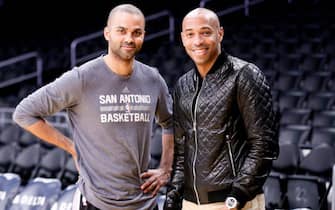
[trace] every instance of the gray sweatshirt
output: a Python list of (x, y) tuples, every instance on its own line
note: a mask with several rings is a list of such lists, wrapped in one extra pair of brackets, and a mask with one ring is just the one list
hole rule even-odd
[(144, 210), (152, 209), (155, 204), (155, 198), (151, 198), (149, 194), (144, 194), (139, 187), (145, 182), (140, 178), (140, 174), (148, 169), (150, 158), (150, 141), (154, 116), (156, 122), (161, 125), (164, 133), (172, 133), (172, 101), (166, 84), (156, 69), (135, 61), (132, 74), (128, 77), (122, 77), (112, 72), (105, 63), (102, 56), (63, 74), (61, 77), (41, 88), (21, 101), (13, 114), (13, 118), (20, 126), (25, 127), (34, 123), (39, 119), (62, 110), (67, 110), (72, 130), (72, 134), (78, 156), (79, 172), (79, 188), (88, 201), (98, 208), (105, 210), (119, 209)]

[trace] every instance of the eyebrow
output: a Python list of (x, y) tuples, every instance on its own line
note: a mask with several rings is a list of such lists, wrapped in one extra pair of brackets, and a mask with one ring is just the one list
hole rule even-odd
[(127, 27), (121, 26), (112, 26), (112, 28), (125, 28)]
[[(203, 26), (205, 27), (201, 27), (200, 30), (207, 30), (205, 29), (214, 30), (212, 28), (208, 26)], [(194, 30), (194, 28), (187, 28), (183, 31), (190, 31)]]
[[(120, 29), (124, 29), (128, 30), (128, 28), (124, 26), (110, 26), (113, 28)], [(134, 28), (133, 31), (137, 31), (138, 30), (143, 31), (145, 30), (140, 27), (137, 28)]]

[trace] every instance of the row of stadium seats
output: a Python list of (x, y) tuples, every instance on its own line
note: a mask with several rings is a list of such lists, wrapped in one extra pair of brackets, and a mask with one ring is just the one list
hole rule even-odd
[(0, 209), (5, 210), (72, 210), (72, 201), (74, 193), (77, 188), (76, 184), (70, 185), (64, 189), (61, 188), (61, 182), (57, 179), (48, 178), (44, 178), (38, 177), (30, 180), (26, 185), (22, 186), (21, 183), (21, 177), (14, 173), (0, 173)]
[[(267, 210), (280, 209), (329, 209), (332, 190), (331, 169), (335, 162), (334, 154), (335, 142), (335, 61), (334, 57), (335, 49), (335, 23), (322, 12), (310, 14), (302, 9), (299, 13), (294, 14), (288, 13), (277, 17), (267, 16), (246, 17), (241, 21), (235, 19), (231, 22), (228, 17), (223, 17), (222, 21), (225, 32), (223, 47), (229, 53), (255, 63), (263, 70), (270, 83), (275, 104), (278, 108), (280, 124), (280, 130), (278, 135), (280, 146), (280, 154), (278, 160), (274, 161), (273, 168), (264, 187)], [(41, 176), (59, 180), (62, 192), (74, 183), (77, 175), (70, 170), (67, 179), (63, 178), (67, 163), (71, 159), (60, 151), (14, 128), (9, 129), (10, 126), (0, 125), (0, 168), (5, 173), (14, 173), (20, 176), (21, 182), (20, 187), (23, 191), (34, 180)], [(151, 52), (141, 53), (137, 58), (144, 62), (157, 67), (172, 91), (178, 77), (188, 70), (192, 63), (185, 53), (181, 45), (177, 43), (158, 44)], [(69, 69), (70, 52), (66, 46), (62, 47), (57, 46), (43, 52), (45, 74), (49, 69), (57, 69), (63, 72)], [(13, 107), (25, 96), (38, 87), (27, 82), (19, 87), (17, 91), (10, 91), (1, 98), (0, 105)], [(151, 168), (157, 167), (159, 163), (161, 150), (159, 130), (155, 130), (153, 138)], [(105, 48), (105, 43), (103, 39), (96, 42), (91, 42), (78, 51), (84, 55)], [(6, 79), (20, 75), (26, 64), (9, 68), (6, 74), (0, 74), (1, 78)], [(23, 166), (29, 165), (34, 167), (28, 173)], [(24, 202), (34, 202), (38, 203), (38, 199), (34, 198)], [(21, 161), (26, 157), (31, 155), (31, 160)], [(5, 197), (0, 188), (0, 199)], [(310, 12), (319, 12), (313, 7)], [(279, 9), (271, 12), (287, 11)], [(163, 197), (159, 197), (161, 202), (164, 202)], [(12, 200), (8, 206), (13, 204), (14, 196)], [(32, 165), (29, 161), (35, 161)], [(50, 164), (51, 159), (54, 164)]]

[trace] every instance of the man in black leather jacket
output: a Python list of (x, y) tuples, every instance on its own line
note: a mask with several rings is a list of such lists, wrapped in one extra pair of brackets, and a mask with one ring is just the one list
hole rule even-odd
[(271, 168), (272, 162), (278, 155), (278, 143), (277, 139), (278, 125), (273, 108), (270, 88), (263, 73), (253, 64), (227, 54), (220, 48), (224, 32), (215, 13), (205, 8), (198, 8), (188, 13), (183, 20), (181, 38), (186, 51), (195, 64), (194, 68), (182, 76), (178, 81), (174, 90), (175, 144), (175, 152), (174, 165), (170, 187), (168, 189), (164, 209), (169, 210), (182, 209), (216, 209), (220, 210), (233, 209), (265, 209), (264, 198), (262, 187)]

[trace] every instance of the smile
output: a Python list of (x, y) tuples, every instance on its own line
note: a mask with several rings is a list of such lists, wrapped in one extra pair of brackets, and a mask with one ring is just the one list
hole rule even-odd
[(201, 49), (196, 49), (192, 50), (193, 52), (194, 53), (199, 55), (206, 54), (208, 50), (207, 48), (203, 48)]

